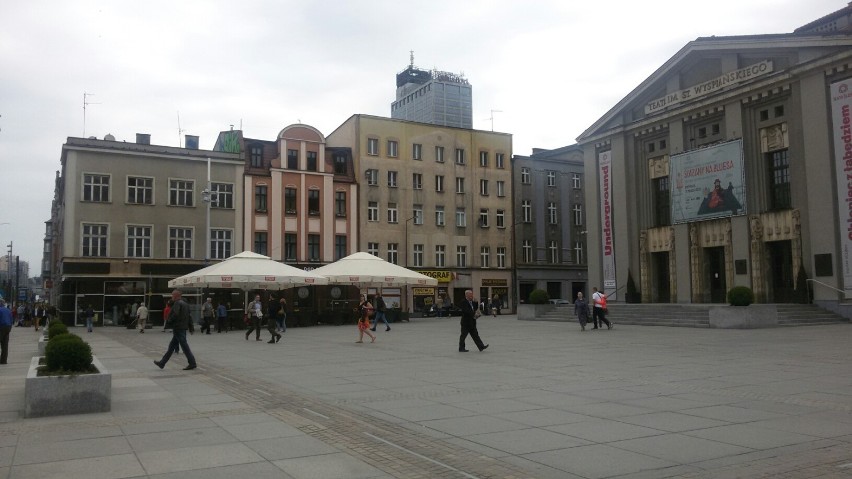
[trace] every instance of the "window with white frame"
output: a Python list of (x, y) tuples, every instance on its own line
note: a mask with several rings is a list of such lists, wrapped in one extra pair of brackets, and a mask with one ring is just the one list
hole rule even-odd
[(285, 214), (297, 214), (297, 190), (294, 188), (285, 188), (284, 193), (284, 204)]
[(370, 169), (366, 170), (366, 176), (367, 184), (370, 186), (378, 186), (378, 170), (376, 169)]
[(523, 260), (526, 263), (532, 263), (533, 257), (532, 250), (532, 246), (530, 240), (524, 240), (522, 244)]
[(255, 211), (260, 212), (267, 212), (268, 187), (266, 185), (255, 185)]
[(444, 190), (444, 176), (442, 175), (436, 175), (435, 178), (436, 192), (443, 192)]
[(547, 171), (547, 186), (550, 187), (554, 187), (556, 183), (556, 172), (554, 171)]
[(526, 167), (522, 167), (521, 170), (521, 183), (524, 184), (529, 184), (531, 183), (530, 178), (530, 168)]
[(435, 156), (436, 162), (442, 163), (445, 161), (444, 156), (444, 147), (442, 146), (436, 146), (435, 149)]
[(575, 242), (574, 249), (575, 256), (575, 260), (576, 264), (583, 264), (583, 244), (580, 242)]
[(188, 259), (192, 258), (192, 228), (180, 227), (169, 227), (169, 258), (174, 259)]
[(395, 224), (393, 223), (398, 223), (398, 210), (397, 203), (388, 203), (387, 215), (387, 219), (388, 223)]
[(486, 246), (481, 246), (480, 251), (480, 261), (481, 267), (486, 268), (490, 268), (490, 247)]
[(574, 225), (581, 226), (583, 225), (583, 221), (582, 206), (581, 204), (574, 204), (573, 208), (574, 224)]
[(398, 172), (396, 171), (388, 171), (387, 178), (387, 186), (390, 187), (395, 188), (398, 186), (397, 182), (398, 176)]
[(446, 245), (435, 245), (435, 267), (444, 267), (445, 265)]
[(424, 262), (424, 244), (413, 244), (413, 267), (423, 267), (424, 265), (423, 260)]
[(488, 180), (484, 179), (480, 179), (480, 195), (483, 196), (488, 196)]
[(126, 235), (127, 245), (126, 256), (130, 258), (151, 258), (151, 247), (152, 227), (145, 225), (127, 225), (127, 230)]
[(412, 159), (415, 160), (422, 160), (422, 144), (413, 143), (412, 148)]
[(424, 220), (423, 215), (423, 208), (422, 204), (414, 204), (413, 207), (413, 224), (418, 225), (422, 225)]
[(558, 212), (557, 207), (555, 202), (548, 202), (548, 214), (549, 224), (558, 224)]
[(495, 156), (495, 160), (496, 168), (500, 169), (504, 169), (505, 167), (505, 155), (502, 153), (496, 153)]
[(387, 145), (387, 156), (390, 157), (397, 157), (398, 155), (398, 142), (394, 140), (388, 140)]
[(107, 257), (107, 252), (108, 224), (98, 224), (84, 223), (82, 226), (82, 234), (81, 243), (82, 249), (81, 256), (88, 257)]
[(579, 173), (573, 173), (572, 176), (572, 180), (573, 188), (576, 189), (580, 189), (581, 187), (581, 177)]
[(522, 215), (524, 223), (528, 223), (532, 222), (532, 211), (531, 204), (530, 200), (522, 200)]
[(211, 207), (221, 209), (234, 209), (234, 185), (229, 183), (211, 183)]
[(505, 228), (505, 210), (501, 209), (497, 209), (495, 214), (496, 220), (496, 227), (499, 228)]
[(444, 207), (442, 206), (436, 206), (436, 217), (435, 215), (436, 221), (436, 226), (444, 226), (445, 224), (445, 214)]
[(169, 205), (174, 206), (181, 206), (190, 207), (194, 205), (194, 180), (169, 179)]
[(346, 191), (335, 191), (335, 217), (345, 217), (347, 212), (346, 201)]
[(374, 222), (379, 221), (379, 216), (378, 201), (368, 201), (367, 221)]
[(308, 260), (312, 262), (318, 262), (321, 260), (320, 249), (320, 234), (307, 234)]
[(461, 268), (468, 267), (466, 262), (467, 258), (466, 256), (467, 250), (466, 246), (458, 245), (457, 248), (457, 256), (456, 260), (457, 266)]
[(496, 189), (497, 189), (496, 193), (498, 197), (504, 197), (506, 196), (505, 191), (505, 182), (499, 179), (496, 183)]
[(465, 193), (465, 178), (461, 177), (457, 177), (456, 180), (456, 193), (461, 194)]
[(422, 173), (413, 173), (412, 176), (412, 189), (417, 190), (421, 190), (423, 187), (423, 177)]
[(456, 164), (463, 165), (465, 164), (465, 150), (463, 149), (457, 148), (455, 151), (455, 160)]
[(497, 265), (498, 268), (506, 268), (506, 247), (496, 247)]
[(109, 192), (110, 182), (110, 175), (91, 174), (87, 174), (83, 174), (83, 191), (82, 195), (83, 201), (90, 202), (109, 202), (110, 200)]
[(368, 242), (367, 252), (372, 255), (379, 257), (379, 243), (375, 242)]
[(466, 213), (464, 209), (465, 208), (457, 208), (456, 213), (456, 226), (459, 227), (465, 227), (466, 225)]
[(551, 240), (549, 245), (550, 259), (550, 264), (559, 264), (559, 252), (557, 243), (555, 240)]
[(378, 154), (378, 138), (368, 138), (367, 141), (367, 154), (373, 156), (379, 155)]
[(232, 230), (226, 229), (211, 229), (211, 236), (210, 240), (211, 244), (210, 248), (211, 254), (211, 259), (226, 259), (232, 256)]
[(153, 178), (147, 177), (135, 177), (131, 176), (127, 178), (127, 203), (132, 204), (136, 204), (149, 205), (153, 204)]
[(399, 265), (398, 251), (398, 247), (399, 247), (398, 243), (388, 243), (387, 248), (387, 261), (392, 264)]
[(480, 165), (482, 167), (487, 167), (488, 165), (488, 152), (486, 151), (480, 151), (479, 155)]

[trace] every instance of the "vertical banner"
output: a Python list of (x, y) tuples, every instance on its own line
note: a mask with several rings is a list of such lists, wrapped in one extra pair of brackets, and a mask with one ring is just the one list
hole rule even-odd
[(837, 185), (839, 224), (839, 239), (841, 266), (843, 277), (843, 288), (847, 295), (852, 291), (852, 79), (848, 79), (831, 84), (830, 89), (832, 121), (832, 133), (835, 151), (835, 170)]
[(612, 216), (612, 200), (611, 151), (599, 152), (599, 171), (601, 199), (601, 225), (602, 251), (603, 291), (609, 299), (616, 300), (616, 292), (617, 288), (614, 253), (614, 238)]

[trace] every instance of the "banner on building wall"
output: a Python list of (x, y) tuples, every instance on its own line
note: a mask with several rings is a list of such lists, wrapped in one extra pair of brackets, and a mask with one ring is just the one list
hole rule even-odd
[(830, 87), (830, 96), (832, 115), (832, 131), (835, 153), (835, 166), (837, 186), (840, 235), (839, 239), (841, 266), (843, 274), (843, 287), (847, 295), (852, 291), (852, 78), (833, 83)]
[(671, 156), (670, 160), (671, 198), (671, 217), (674, 224), (746, 214), (742, 139), (732, 141)]
[(614, 236), (612, 214), (612, 198), (611, 151), (599, 153), (599, 171), (601, 199), (601, 234), (603, 285), (603, 290), (609, 299), (616, 300), (616, 292), (617, 288), (614, 253)]

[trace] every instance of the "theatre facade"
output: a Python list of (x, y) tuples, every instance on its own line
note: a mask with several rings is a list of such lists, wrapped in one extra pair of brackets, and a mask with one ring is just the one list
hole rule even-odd
[(852, 32), (848, 31), (800, 31), (784, 34), (700, 38), (686, 45), (578, 138), (584, 153), (588, 218), (589, 285), (602, 287), (615, 301), (624, 300), (629, 280), (643, 303), (726, 303), (726, 292), (735, 286), (749, 286), (759, 302), (776, 303), (812, 300), (837, 310), (852, 290), (852, 114)]

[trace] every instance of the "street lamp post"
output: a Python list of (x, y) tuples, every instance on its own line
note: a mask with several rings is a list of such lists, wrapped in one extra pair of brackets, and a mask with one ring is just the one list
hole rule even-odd
[(211, 206), (211, 202), (216, 200), (216, 195), (211, 190), (212, 187), (211, 182), (211, 161), (209, 157), (207, 159), (207, 184), (202, 193), (202, 200), (206, 205), (206, 242), (204, 262), (205, 266), (209, 264), (211, 253), (211, 235), (210, 226)]

